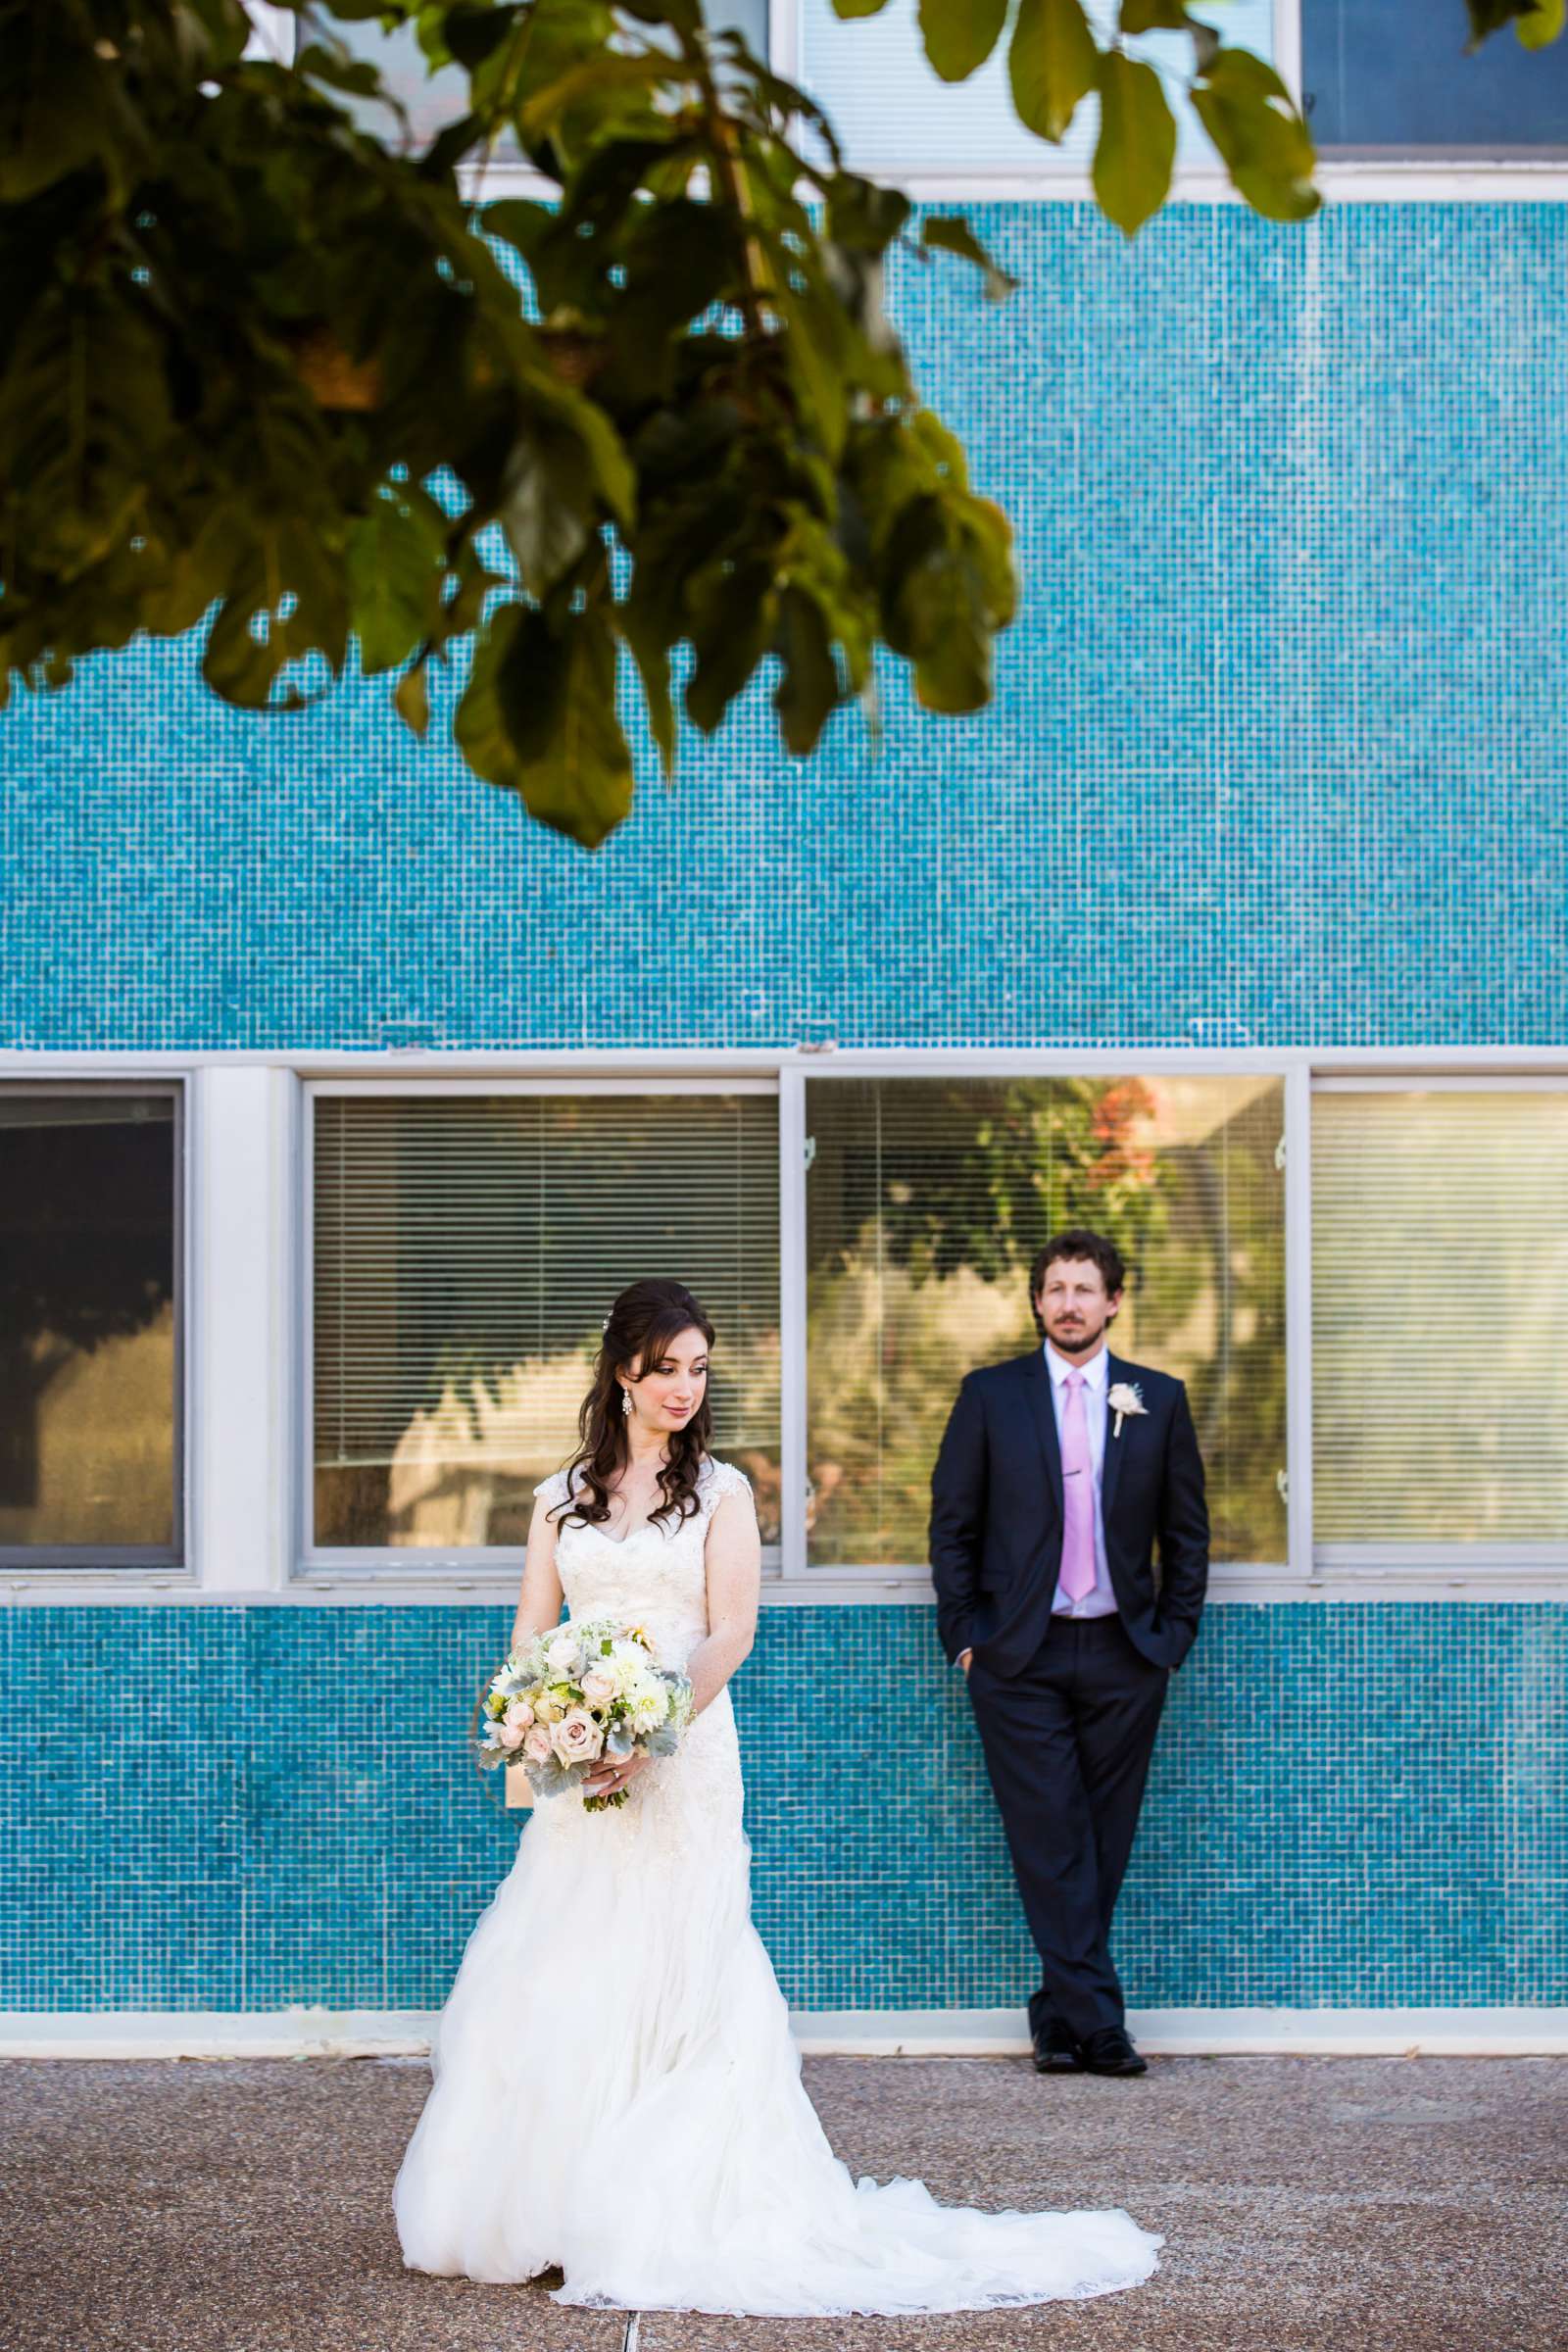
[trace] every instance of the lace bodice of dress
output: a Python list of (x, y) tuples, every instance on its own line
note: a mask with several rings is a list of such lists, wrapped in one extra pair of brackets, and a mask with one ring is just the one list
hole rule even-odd
[[(752, 1492), (748, 1477), (735, 1466), (705, 1455), (697, 1481), (698, 1512), (674, 1524), (668, 1519), (646, 1523), (619, 1540), (594, 1526), (570, 1519), (558, 1520), (557, 1564), (570, 1619), (611, 1615), (644, 1627), (655, 1642), (662, 1665), (681, 1667), (709, 1630), (706, 1584), (705, 1543), (711, 1516), (725, 1494)], [(535, 1490), (553, 1507), (566, 1499), (566, 1473), (557, 1471)]]
[[(593, 1851), (609, 1854), (634, 1841), (644, 1870), (666, 1870), (689, 1901), (696, 1877), (737, 1875), (731, 1898), (739, 1902), (745, 1887), (746, 1848), (741, 1838), (743, 1788), (732, 1703), (727, 1686), (692, 1721), (677, 1751), (632, 1779), (622, 1809), (596, 1817), (567, 1795), (555, 1796), (537, 1808), (530, 1838), (587, 1839)], [(556, 1557), (569, 1620), (607, 1616), (640, 1627), (651, 1637), (660, 1665), (682, 1670), (709, 1631), (705, 1544), (713, 1513), (725, 1494), (752, 1491), (740, 1469), (707, 1456), (697, 1481), (698, 1511), (679, 1522), (649, 1522), (617, 1540), (596, 1526), (559, 1519)], [(536, 1490), (552, 1507), (567, 1498), (565, 1473), (556, 1473)]]

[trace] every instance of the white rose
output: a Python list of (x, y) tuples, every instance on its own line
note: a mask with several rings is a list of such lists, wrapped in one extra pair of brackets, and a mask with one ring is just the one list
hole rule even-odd
[(603, 1733), (601, 1728), (584, 1708), (573, 1706), (567, 1710), (560, 1723), (554, 1727), (552, 1737), (556, 1754), (566, 1765), (595, 1760), (603, 1749)]
[(562, 1634), (552, 1641), (546, 1651), (546, 1662), (551, 1672), (560, 1677), (574, 1676), (581, 1664), (581, 1651), (577, 1638), (568, 1634)]

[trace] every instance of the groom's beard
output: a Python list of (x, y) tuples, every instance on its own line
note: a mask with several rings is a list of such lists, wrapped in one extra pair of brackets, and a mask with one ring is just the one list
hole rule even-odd
[(1086, 1319), (1075, 1324), (1053, 1323), (1047, 1325), (1048, 1337), (1065, 1352), (1092, 1349), (1106, 1328), (1105, 1322), (1095, 1325)]

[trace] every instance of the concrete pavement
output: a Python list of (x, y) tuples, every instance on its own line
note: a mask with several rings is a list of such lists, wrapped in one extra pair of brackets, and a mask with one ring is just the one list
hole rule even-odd
[(505, 2287), (428, 2278), (403, 2269), (389, 2207), (391, 2181), (429, 2081), (422, 2060), (0, 2061), (0, 2352), (1568, 2352), (1568, 2061), (1552, 2058), (1156, 2058), (1141, 2080), (1039, 2079), (1022, 2059), (808, 2058), (805, 2077), (837, 2151), (857, 2174), (915, 2173), (944, 2200), (996, 2207), (1121, 2205), (1166, 2237), (1159, 2272), (1142, 2287), (1087, 2302), (918, 2320), (789, 2321), (651, 2313), (638, 2318), (557, 2307), (540, 2285)]

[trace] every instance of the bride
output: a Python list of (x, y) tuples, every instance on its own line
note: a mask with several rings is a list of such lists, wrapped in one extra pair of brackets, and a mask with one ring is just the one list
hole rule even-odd
[[(523, 2281), (560, 2267), (560, 2304), (798, 2316), (945, 2312), (1096, 2296), (1145, 2280), (1163, 2241), (1120, 2210), (989, 2213), (938, 2203), (918, 2179), (856, 2180), (833, 2151), (804, 2086), (785, 2001), (750, 1914), (750, 1846), (729, 1682), (754, 1642), (760, 1545), (749, 1480), (709, 1453), (708, 1368), (714, 1332), (692, 1294), (672, 1281), (638, 1281), (619, 1295), (609, 1319), (572, 1463), (538, 1487), (512, 1645), (558, 1624), (564, 1597), (572, 1618), (609, 1615), (639, 1625), (693, 1683), (693, 1718), (674, 1755), (606, 1760), (593, 1779), (536, 1805), (509, 1873), (474, 1927), (431, 2042), (432, 2086), (398, 2172), (393, 2204), (405, 2267), (490, 2281)], [(625, 1803), (588, 1812), (580, 1795), (620, 1788)]]

